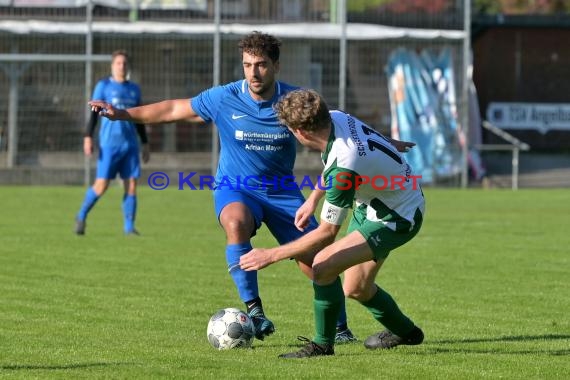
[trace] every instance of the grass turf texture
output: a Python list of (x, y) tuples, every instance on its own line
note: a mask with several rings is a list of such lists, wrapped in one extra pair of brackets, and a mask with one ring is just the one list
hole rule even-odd
[[(215, 220), (210, 191), (140, 190), (137, 227), (143, 236), (126, 238), (122, 233), (121, 193), (115, 186), (101, 199), (89, 217), (86, 236), (80, 238), (72, 233), (74, 215), (83, 199), (84, 189), (68, 187), (4, 187), (0, 189), (1, 208), (0, 213), (0, 377), (5, 378), (236, 378), (359, 378), (475, 379), (479, 378), (542, 379), (566, 378), (570, 372), (569, 219), (568, 190), (545, 190), (499, 191), (426, 189), (427, 215), (422, 231), (412, 242), (392, 253), (377, 280), (426, 333), (424, 345), (384, 351), (367, 351), (361, 343), (364, 338), (380, 329), (367, 311), (353, 300), (347, 300), (349, 323), (360, 343), (336, 347), (336, 356), (304, 360), (279, 360), (276, 355), (297, 349), (296, 335), (313, 336), (312, 290), (309, 282), (290, 261), (274, 264), (260, 273), (260, 286), (267, 315), (276, 323), (277, 333), (263, 342), (255, 340), (253, 349), (218, 352), (208, 345), (205, 331), (209, 317), (221, 307), (243, 308), (226, 270), (223, 233)], [(272, 246), (275, 242), (264, 227), (253, 240), (255, 246)]]

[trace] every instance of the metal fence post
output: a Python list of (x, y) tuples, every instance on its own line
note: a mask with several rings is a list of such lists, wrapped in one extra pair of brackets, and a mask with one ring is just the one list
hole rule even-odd
[[(91, 0), (88, 0), (86, 7), (86, 24), (87, 28), (85, 41), (86, 45), (85, 50), (86, 57), (85, 66), (85, 105), (91, 99), (92, 77), (92, 56), (93, 52), (92, 19), (92, 15), (93, 5)], [(90, 156), (84, 155), (84, 186), (87, 187), (91, 184), (91, 161)], [(90, 116), (90, 109), (86, 105), (85, 110), (85, 125)]]

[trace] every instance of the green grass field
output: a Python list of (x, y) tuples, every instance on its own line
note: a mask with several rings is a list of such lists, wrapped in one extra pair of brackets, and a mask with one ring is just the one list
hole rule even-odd
[[(386, 351), (367, 351), (360, 343), (336, 347), (336, 356), (294, 361), (278, 359), (276, 355), (296, 349), (296, 335), (313, 336), (312, 287), (291, 262), (280, 262), (260, 272), (260, 286), (267, 314), (276, 323), (277, 333), (263, 342), (254, 341), (254, 349), (217, 352), (207, 343), (205, 330), (210, 315), (218, 309), (231, 306), (243, 309), (225, 267), (223, 230), (216, 225), (210, 191), (141, 190), (139, 198), (138, 237), (123, 237), (119, 189), (114, 187), (102, 198), (90, 215), (86, 237), (73, 235), (73, 218), (83, 198), (84, 189), (76, 187), (2, 187), (0, 191), (0, 378), (99, 378), (302, 379), (409, 379), (565, 379), (570, 377), (570, 198), (568, 190), (545, 190), (499, 191), (426, 189), (427, 213), (422, 231), (413, 241), (391, 254), (377, 280), (425, 331), (425, 344)], [(380, 328), (364, 308), (354, 301), (348, 300), (349, 325), (361, 340)], [(253, 239), (256, 246), (271, 246), (275, 243), (265, 228)]]

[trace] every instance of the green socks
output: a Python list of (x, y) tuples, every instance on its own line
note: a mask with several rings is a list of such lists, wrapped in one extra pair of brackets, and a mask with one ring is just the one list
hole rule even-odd
[(321, 286), (313, 283), (314, 293), (314, 298), (313, 302), (314, 306), (315, 324), (316, 333), (313, 341), (321, 345), (325, 344), (334, 345), (336, 330), (336, 324), (344, 299), (344, 295), (341, 282), (339, 276), (331, 285)]
[(401, 312), (393, 298), (385, 291), (378, 287), (378, 290), (370, 300), (362, 303), (372, 314), (374, 318), (387, 328), (388, 330), (401, 337), (407, 336), (412, 330), (414, 326), (413, 322)]

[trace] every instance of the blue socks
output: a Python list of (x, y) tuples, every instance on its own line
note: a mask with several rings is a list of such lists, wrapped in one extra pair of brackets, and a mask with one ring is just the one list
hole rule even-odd
[(122, 206), (123, 210), (124, 218), (124, 233), (130, 233), (134, 231), (134, 225), (136, 213), (137, 199), (136, 195), (132, 195), (124, 194)]
[[(136, 195), (132, 195), (124, 194), (123, 197), (122, 207), (124, 216), (124, 233), (130, 233), (134, 231), (134, 224), (136, 215), (137, 201)], [(92, 187), (89, 187), (86, 192), (83, 203), (76, 217), (78, 220), (85, 221), (89, 212), (100, 198), (95, 192)]]
[(86, 192), (84, 200), (80, 210), (78, 214), (77, 213), (77, 218), (78, 220), (85, 221), (89, 212), (95, 204), (99, 198), (99, 197), (95, 192), (92, 187), (89, 187)]
[(345, 298), (343, 298), (343, 301), (341, 305), (340, 312), (337, 322), (336, 326), (341, 330), (344, 330), (348, 328), (347, 323), (347, 318), (346, 309)]
[(258, 290), (257, 271), (245, 271), (240, 268), (239, 264), (239, 260), (242, 255), (248, 252), (252, 249), (250, 241), (242, 243), (227, 245), (226, 248), (226, 258), (229, 272), (238, 290), (240, 298), (243, 302), (246, 302), (257, 298), (259, 294)]
[[(259, 296), (257, 276), (257, 271), (250, 271), (246, 272), (239, 267), (239, 260), (242, 255), (248, 252), (253, 248), (249, 241), (244, 243), (228, 245), (226, 247), (226, 258), (229, 272), (237, 288), (241, 301), (246, 302), (258, 298)], [(344, 294), (338, 304), (339, 311), (339, 315), (336, 326), (343, 330), (347, 328), (347, 318)], [(340, 286), (341, 290), (342, 295), (342, 286)]]

